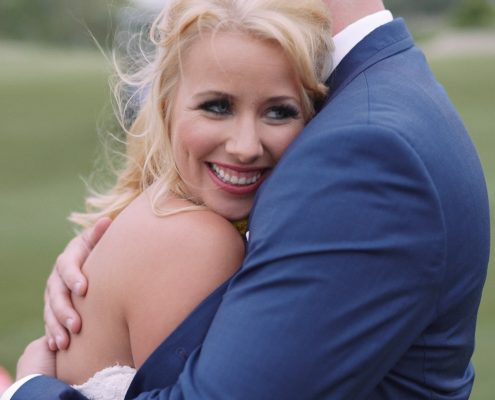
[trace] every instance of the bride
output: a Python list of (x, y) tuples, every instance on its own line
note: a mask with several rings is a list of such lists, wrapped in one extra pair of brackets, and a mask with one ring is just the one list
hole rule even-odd
[[(243, 222), (251, 210), (257, 190), (270, 173), (288, 146), (314, 114), (314, 105), (326, 95), (325, 81), (332, 47), (327, 10), (320, 0), (175, 0), (163, 9), (151, 28), (151, 38), (155, 45), (154, 58), (130, 75), (120, 75), (126, 90), (130, 83), (142, 97), (136, 118), (127, 132), (125, 164), (110, 191), (87, 199), (89, 210), (86, 214), (74, 214), (72, 220), (84, 227), (91, 226), (104, 215), (114, 220), (84, 265), (89, 284), (86, 298), (74, 297), (73, 301), (84, 322), (81, 333), (72, 337), (69, 349), (57, 352), (52, 363), (58, 378), (78, 387), (89, 399), (123, 398), (135, 372), (162, 342), (209, 296), (222, 296), (218, 290), (236, 271), (244, 257)], [(116, 387), (120, 393), (105, 392)], [(124, 105), (121, 114), (129, 115)]]

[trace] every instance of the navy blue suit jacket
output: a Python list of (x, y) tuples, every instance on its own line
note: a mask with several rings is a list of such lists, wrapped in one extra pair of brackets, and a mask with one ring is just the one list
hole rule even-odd
[[(420, 50), (416, 48), (402, 20), (396, 20), (372, 32), (349, 53), (328, 81), (332, 92), (328, 102), (294, 142), (259, 193), (250, 221), (251, 236), (244, 264), (228, 286), (214, 319), (203, 322), (204, 336), (184, 359), (184, 364), (170, 376), (167, 368), (151, 362), (145, 368), (158, 376), (152, 385), (134, 383), (137, 392), (162, 387), (135, 397), (140, 400), (151, 399), (257, 399), (353, 399), (467, 399), (475, 376), (469, 360), (473, 352), (476, 317), (486, 271), (489, 249), (489, 219), (486, 186), (477, 154), (461, 121), (441, 86), (434, 79)], [(42, 376), (25, 385), (14, 399), (31, 399), (30, 393), (39, 389), (36, 399), (79, 398), (58, 381)]]

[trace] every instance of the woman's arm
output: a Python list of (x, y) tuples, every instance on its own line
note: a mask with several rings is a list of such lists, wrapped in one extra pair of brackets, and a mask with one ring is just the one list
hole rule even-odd
[(47, 282), (44, 297), (45, 306), (44, 311), (45, 333), (51, 351), (67, 349), (69, 345), (69, 333), (78, 334), (81, 328), (81, 320), (79, 315), (73, 307), (71, 294), (84, 297), (87, 289), (87, 281), (81, 270), (88, 256), (111, 224), (112, 220), (107, 217), (102, 217), (92, 228), (88, 228), (69, 242), (63, 251), (58, 257)]
[(51, 376), (55, 375), (56, 368), (55, 361), (55, 353), (49, 349), (46, 336), (36, 339), (27, 346), (18, 361), (16, 371), (16, 380), (22, 379), (31, 374), (31, 371), (36, 370), (39, 374), (43, 374)]

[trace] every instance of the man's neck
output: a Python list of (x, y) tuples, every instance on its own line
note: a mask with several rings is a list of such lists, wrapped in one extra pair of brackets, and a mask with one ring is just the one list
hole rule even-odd
[(332, 34), (335, 35), (340, 32), (348, 26), (361, 19), (377, 12), (385, 10), (385, 7), (382, 0), (324, 0), (329, 9), (333, 19)]
[(339, 64), (350, 51), (369, 34), (379, 27), (393, 21), (393, 15), (387, 10), (383, 10), (365, 17), (347, 26), (341, 31), (333, 37), (335, 48), (331, 55), (332, 59), (332, 70), (336, 68)]

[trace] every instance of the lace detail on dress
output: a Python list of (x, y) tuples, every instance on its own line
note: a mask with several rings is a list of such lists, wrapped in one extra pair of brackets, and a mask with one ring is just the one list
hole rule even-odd
[(133, 378), (136, 373), (136, 369), (126, 366), (120, 366), (118, 365), (104, 369), (98, 372), (86, 382), (80, 385), (75, 385), (72, 387), (80, 392), (90, 400), (123, 400)]

